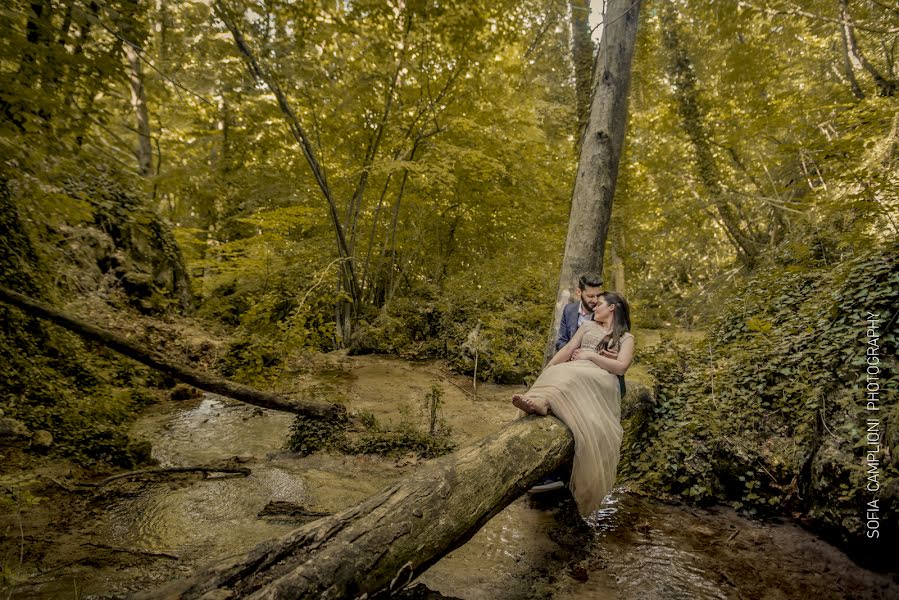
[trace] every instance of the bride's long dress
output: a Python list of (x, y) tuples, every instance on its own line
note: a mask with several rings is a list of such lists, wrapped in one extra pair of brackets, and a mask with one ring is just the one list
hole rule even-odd
[[(544, 370), (527, 393), (528, 398), (546, 400), (553, 414), (565, 423), (573, 433), (575, 444), (575, 453), (569, 487), (581, 515), (587, 516), (597, 510), (614, 484), (623, 431), (620, 422), (620, 390), (617, 376), (608, 372), (589, 360), (577, 360), (551, 366)], [(591, 328), (584, 334), (580, 347), (594, 352), (606, 336), (601, 328), (591, 321), (581, 326)]]

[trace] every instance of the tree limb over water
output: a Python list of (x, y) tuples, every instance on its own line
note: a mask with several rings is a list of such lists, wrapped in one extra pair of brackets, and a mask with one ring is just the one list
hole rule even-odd
[(88, 339), (99, 343), (141, 363), (200, 389), (259, 407), (315, 417), (345, 419), (347, 410), (341, 405), (321, 403), (286, 397), (279, 394), (259, 390), (229, 380), (173, 363), (160, 353), (140, 347), (135, 343), (109, 331), (66, 314), (48, 305), (16, 292), (0, 286), (0, 300), (17, 307), (32, 316), (48, 320)]

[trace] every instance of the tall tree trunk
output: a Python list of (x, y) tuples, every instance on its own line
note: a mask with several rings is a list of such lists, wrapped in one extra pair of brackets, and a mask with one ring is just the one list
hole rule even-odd
[(578, 276), (584, 272), (602, 272), (604, 247), (611, 217), (612, 205), (625, 133), (631, 72), (641, 0), (610, 0), (607, 5), (604, 28), (595, 63), (593, 96), (590, 113), (582, 142), (569, 219), (569, 223), (552, 326), (545, 351), (546, 360), (552, 356), (563, 309), (573, 294), (573, 287)]
[(594, 47), (590, 34), (589, 16), (590, 12), (590, 0), (569, 0), (572, 43), (572, 51), (576, 88), (576, 105), (578, 124), (577, 136), (579, 141), (584, 132), (589, 115), (592, 86), (593, 57)]
[(153, 155), (149, 112), (147, 102), (141, 48), (147, 38), (147, 32), (141, 18), (144, 14), (145, 8), (139, 0), (129, 0), (123, 3), (121, 12), (116, 14), (116, 24), (121, 33), (122, 48), (128, 67), (128, 73), (131, 102), (135, 120), (135, 131), (138, 137), (134, 154), (137, 160), (140, 175), (146, 177), (152, 174)]
[(392, 213), (391, 224), (389, 231), (389, 239), (390, 259), (387, 276), (387, 285), (388, 293), (386, 298), (389, 302), (397, 288), (397, 254), (396, 245), (398, 221), (400, 210), (401, 202), (409, 175), (408, 168), (403, 172), (403, 176)]
[(847, 16), (844, 12), (844, 7), (841, 6), (840, 15), (842, 22), (840, 28), (843, 65), (843, 72), (848, 82), (851, 91), (854, 96), (859, 99), (864, 99), (865, 95), (858, 82), (856, 77), (853, 63), (853, 59), (850, 53), (850, 43), (848, 33), (850, 27), (846, 20)]
[(349, 248), (351, 253), (355, 251), (357, 224), (370, 171), (378, 152), (385, 128), (389, 119), (399, 78), (405, 63), (406, 50), (408, 37), (412, 27), (412, 12), (407, 10), (404, 20), (402, 46), (393, 73), (386, 90), (382, 112), (377, 127), (370, 140), (363, 161), (360, 177), (350, 202), (348, 215), (350, 234)]
[(139, 172), (142, 176), (149, 176), (152, 172), (152, 152), (150, 122), (145, 90), (143, 69), (141, 59), (137, 49), (129, 40), (123, 44), (126, 58), (129, 65), (129, 82), (131, 94), (131, 103), (134, 111), (138, 138), (138, 144), (135, 154), (138, 162)]

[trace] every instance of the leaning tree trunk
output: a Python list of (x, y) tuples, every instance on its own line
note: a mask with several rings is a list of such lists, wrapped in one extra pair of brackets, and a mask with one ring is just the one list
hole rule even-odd
[(337, 514), (312, 522), (277, 540), (265, 542), (243, 555), (206, 567), (187, 580), (176, 582), (157, 590), (137, 595), (138, 599), (252, 598), (257, 599), (335, 599), (367, 597), (400, 589), (443, 556), (469, 539), (488, 521), (543, 476), (571, 458), (574, 444), (569, 430), (554, 417), (529, 417), (513, 422), (491, 436), (426, 465), (405, 480), (392, 485), (375, 496)]
[(347, 416), (345, 407), (335, 404), (326, 404), (290, 398), (278, 394), (266, 392), (173, 363), (160, 353), (140, 346), (109, 331), (73, 317), (37, 300), (0, 286), (0, 301), (17, 307), (31, 316), (51, 321), (92, 341), (98, 342), (113, 350), (200, 389), (264, 408), (306, 415), (315, 418), (330, 418), (342, 420)]
[(634, 53), (641, 0), (609, 0), (604, 20), (604, 29), (594, 67), (593, 80), (594, 84), (592, 105), (582, 142), (569, 219), (569, 224), (552, 327), (545, 353), (547, 359), (552, 356), (563, 309), (574, 293), (573, 284), (582, 272), (602, 272), (604, 247), (611, 217), (612, 205), (625, 132), (632, 59)]
[(569, 0), (570, 19), (572, 40), (572, 57), (574, 66), (576, 99), (576, 109), (578, 122), (577, 135), (579, 141), (585, 129), (589, 116), (592, 87), (592, 75), (594, 46), (592, 41), (589, 21), (590, 11), (590, 0)]

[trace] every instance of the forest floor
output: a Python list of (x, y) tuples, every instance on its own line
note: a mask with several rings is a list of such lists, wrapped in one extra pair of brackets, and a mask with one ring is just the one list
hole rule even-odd
[[(283, 449), (293, 417), (209, 395), (185, 401), (167, 401), (148, 407), (133, 427), (133, 436), (153, 441), (155, 458), (164, 466), (197, 464), (250, 467), (251, 477), (183, 475), (147, 480), (119, 481), (100, 488), (78, 488), (74, 483), (103, 477), (66, 461), (33, 455), (13, 446), (1, 448), (0, 481), (9, 499), (0, 510), (0, 598), (115, 598), (187, 575), (198, 566), (289, 531), (318, 514), (341, 511), (414, 470), (420, 459), (412, 453), (394, 457), (317, 454), (302, 458)], [(899, 575), (872, 572), (854, 564), (844, 553), (793, 523), (751, 520), (726, 507), (704, 509), (662, 502), (637, 489), (617, 488), (605, 508), (587, 522), (578, 518), (568, 492), (521, 497), (488, 523), (473, 539), (437, 563), (414, 583), (407, 597), (486, 599), (563, 598), (567, 599), (608, 598), (888, 598), (899, 597)], [(304, 369), (287, 387), (339, 395), (351, 410), (370, 412), (384, 428), (423, 427), (427, 419), (424, 397), (436, 386), (442, 391), (441, 417), (459, 446), (485, 436), (519, 415), (508, 398), (523, 387), (479, 383), (476, 399), (469, 378), (449, 373), (440, 361), (410, 362), (390, 357), (331, 354), (305, 358)], [(648, 377), (638, 364), (628, 379), (648, 383)], [(657, 333), (641, 332), (645, 345), (653, 342)]]

